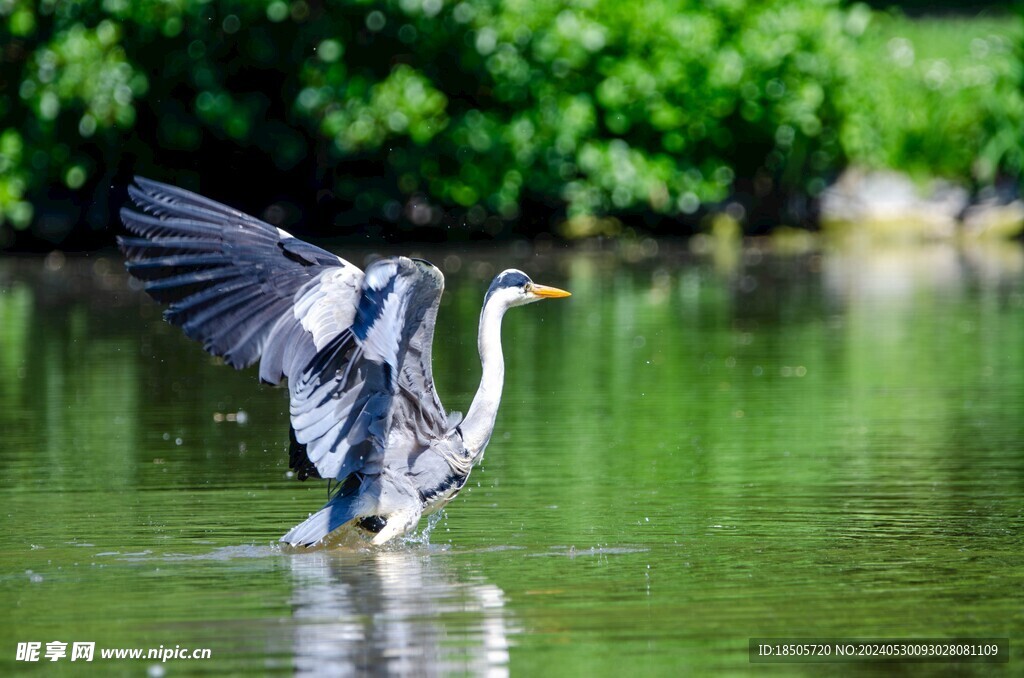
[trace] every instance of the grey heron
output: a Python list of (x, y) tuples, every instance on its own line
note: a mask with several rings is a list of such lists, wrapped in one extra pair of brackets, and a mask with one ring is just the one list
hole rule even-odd
[(482, 364), (482, 380), (465, 418), (443, 408), (432, 377), (431, 354), (437, 312), (444, 285), (443, 274), (427, 261), (396, 256), (372, 262), (364, 271), (345, 260), (265, 222), (197, 194), (138, 176), (128, 192), (138, 210), (122, 209), (121, 218), (131, 235), (118, 238), (129, 271), (155, 300), (169, 305), (164, 318), (238, 370), (259, 362), (259, 380), (275, 385), (287, 382), (290, 400), (290, 465), (300, 480), (319, 478), (339, 481), (327, 504), (280, 539), (295, 547), (323, 543), (329, 535), (360, 534), (379, 545), (414, 529), (422, 516), (441, 508), (461, 490), (492, 436), (503, 387), (504, 363), (500, 336), (502, 319), (507, 309), (543, 299), (571, 296), (566, 291), (533, 283), (526, 274), (513, 268), (497, 274), (486, 293), (479, 322), (478, 347)]

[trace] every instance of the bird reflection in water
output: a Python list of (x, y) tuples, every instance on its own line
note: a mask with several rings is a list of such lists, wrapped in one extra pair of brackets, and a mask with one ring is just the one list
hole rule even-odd
[(493, 676), (508, 676), (510, 637), (515, 631), (507, 620), (504, 592), (499, 587), (448, 566), (445, 555), (420, 551), (323, 551), (290, 557), (295, 586), (292, 601), (294, 621), (294, 665), (297, 675), (333, 676), (372, 672), (405, 675), (448, 675), (452, 673)]

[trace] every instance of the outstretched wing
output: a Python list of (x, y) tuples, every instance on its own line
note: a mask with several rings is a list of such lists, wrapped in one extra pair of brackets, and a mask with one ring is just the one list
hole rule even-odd
[(321, 347), (350, 326), (363, 273), (350, 263), (251, 216), (188, 191), (138, 177), (135, 186), (128, 187), (130, 196), (141, 212), (123, 209), (120, 217), (133, 236), (118, 238), (130, 273), (144, 282), (144, 288), (155, 300), (169, 304), (164, 318), (183, 329), (187, 336), (202, 342), (205, 349), (239, 370), (261, 358), (260, 377), (274, 384), (297, 365), (305, 365)]
[(287, 377), (291, 399), (292, 444), (290, 462), (300, 475), (343, 478), (355, 471), (378, 474), (386, 464), (397, 471), (451, 427), (435, 391), (431, 369), (431, 347), (438, 304), (443, 290), (443, 275), (428, 262), (400, 257), (374, 262), (365, 275), (353, 264), (253, 217), (193, 193), (139, 177), (128, 191), (140, 211), (122, 210), (121, 217), (133, 236), (118, 238), (131, 274), (143, 281), (145, 290), (155, 299), (170, 305), (164, 316), (210, 352), (239, 369), (260, 361), (260, 379), (275, 385)]
[(352, 327), (333, 338), (307, 367), (290, 378), (292, 424), (296, 440), (322, 477), (343, 478), (355, 471), (372, 474), (381, 472), (385, 465), (396, 471), (408, 466), (410, 459), (448, 431), (448, 420), (436, 392), (431, 371), (431, 351), (436, 315), (443, 288), (443, 275), (426, 261), (398, 257), (377, 261), (366, 269)]

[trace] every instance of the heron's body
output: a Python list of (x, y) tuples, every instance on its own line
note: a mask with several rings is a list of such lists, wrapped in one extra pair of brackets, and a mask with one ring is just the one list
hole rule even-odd
[(509, 269), (496, 277), (485, 297), (478, 340), (482, 364), (481, 384), (466, 417), (445, 411), (435, 391), (431, 368), (431, 351), (436, 315), (444, 284), (441, 272), (426, 261), (400, 257), (378, 260), (362, 271), (348, 262), (252, 217), (192, 193), (140, 178), (129, 192), (142, 213), (123, 209), (121, 218), (134, 236), (119, 239), (130, 273), (142, 280), (149, 295), (170, 305), (165, 317), (238, 370), (259, 361), (259, 376), (264, 383), (289, 385), (291, 430), (290, 464), (301, 480), (310, 477), (339, 480), (339, 486), (326, 506), (281, 538), (296, 547), (317, 544), (336, 531), (368, 533), (379, 544), (414, 529), (421, 516), (441, 508), (459, 492), (484, 451), (493, 430), (504, 381), (504, 364), (500, 341), (501, 321), (506, 309), (547, 297), (569, 296), (563, 291), (533, 284), (524, 273)]

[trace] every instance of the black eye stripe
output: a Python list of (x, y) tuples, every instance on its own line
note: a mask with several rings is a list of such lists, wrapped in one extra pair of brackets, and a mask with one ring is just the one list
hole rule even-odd
[(526, 275), (519, 271), (513, 270), (509, 270), (501, 273), (494, 279), (485, 297), (485, 304), (490, 297), (499, 289), (512, 288), (520, 288), (527, 289), (532, 282)]

